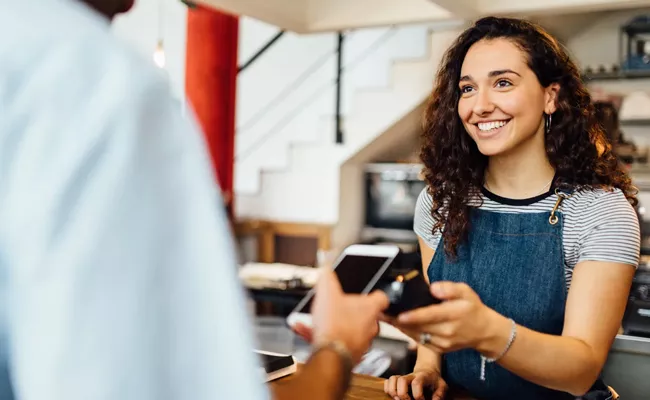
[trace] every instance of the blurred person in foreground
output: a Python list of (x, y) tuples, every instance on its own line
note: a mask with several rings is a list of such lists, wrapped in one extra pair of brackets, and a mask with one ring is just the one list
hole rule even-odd
[[(115, 14), (131, 9), (133, 0), (29, 0), (0, 2), (0, 183), (0, 400), (65, 400), (264, 399), (269, 397), (253, 355), (254, 342), (236, 272), (231, 240), (208, 159), (198, 129), (184, 118), (170, 96), (166, 79), (148, 62), (129, 52), (112, 37), (108, 22)], [(344, 295), (330, 270), (319, 281), (314, 309), (314, 353), (301, 372), (289, 382), (270, 386), (275, 398), (341, 399), (344, 393), (354, 364), (359, 361), (377, 331), (377, 317), (389, 302), (382, 293), (363, 297)]]

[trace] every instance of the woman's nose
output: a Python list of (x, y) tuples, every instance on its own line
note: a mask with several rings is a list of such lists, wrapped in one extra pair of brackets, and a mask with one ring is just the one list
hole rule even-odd
[(479, 115), (485, 115), (491, 113), (495, 107), (490, 96), (489, 91), (482, 90), (484, 91), (479, 91), (475, 97), (475, 101), (473, 109), (474, 114)]

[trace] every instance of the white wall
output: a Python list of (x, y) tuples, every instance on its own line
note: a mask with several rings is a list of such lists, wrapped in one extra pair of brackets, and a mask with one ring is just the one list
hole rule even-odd
[(134, 8), (128, 13), (117, 17), (113, 23), (113, 30), (116, 35), (133, 47), (145, 57), (153, 62), (152, 57), (160, 35), (163, 37), (166, 56), (166, 69), (169, 75), (173, 92), (179, 99), (184, 100), (185, 63), (187, 8), (180, 0), (136, 0)]

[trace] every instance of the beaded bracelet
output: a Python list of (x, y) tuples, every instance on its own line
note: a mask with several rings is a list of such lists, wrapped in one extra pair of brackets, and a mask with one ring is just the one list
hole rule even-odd
[(515, 321), (512, 319), (508, 319), (512, 322), (512, 326), (509, 339), (505, 348), (497, 357), (491, 358), (486, 357), (481, 354), (481, 363), (480, 378), (482, 382), (486, 380), (485, 376), (486, 366), (487, 363), (492, 363), (497, 361), (501, 358), (507, 353), (510, 348), (516, 337), (517, 330)]
[(341, 390), (342, 388), (341, 397), (346, 392), (349, 387), (354, 366), (353, 358), (348, 348), (343, 342), (335, 340), (322, 343), (314, 347), (312, 354), (312, 358), (319, 352), (327, 349), (331, 350), (337, 354), (342, 366), (342, 383)]

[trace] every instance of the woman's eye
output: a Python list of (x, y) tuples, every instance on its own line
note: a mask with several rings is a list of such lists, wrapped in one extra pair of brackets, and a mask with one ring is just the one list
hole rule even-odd
[(496, 86), (499, 87), (507, 87), (511, 86), (511, 83), (509, 81), (505, 80), (498, 80)]
[(462, 87), (461, 86), (460, 90), (462, 94), (468, 93), (472, 90), (473, 90), (472, 86), (467, 85)]

